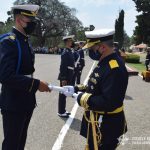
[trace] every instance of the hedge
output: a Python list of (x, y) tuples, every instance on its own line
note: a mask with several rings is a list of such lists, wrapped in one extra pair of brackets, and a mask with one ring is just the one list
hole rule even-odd
[(140, 56), (135, 54), (127, 54), (125, 61), (128, 63), (140, 63)]

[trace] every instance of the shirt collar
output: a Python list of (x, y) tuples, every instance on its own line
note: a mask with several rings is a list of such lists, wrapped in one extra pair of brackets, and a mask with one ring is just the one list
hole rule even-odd
[(17, 38), (27, 41), (28, 40), (28, 36), (27, 36), (22, 33), (17, 29), (14, 27), (13, 27), (12, 31), (16, 36)]

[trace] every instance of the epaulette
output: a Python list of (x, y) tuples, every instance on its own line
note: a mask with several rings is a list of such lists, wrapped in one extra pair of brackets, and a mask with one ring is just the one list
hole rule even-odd
[(69, 51), (65, 48), (62, 53), (62, 55), (67, 54), (65, 53)]
[(9, 36), (9, 39), (14, 40), (16, 39), (16, 35), (14, 34), (13, 34)]
[(65, 47), (64, 52), (68, 52), (68, 48), (67, 50)]
[(109, 63), (109, 65), (111, 69), (118, 68), (119, 66), (118, 62), (116, 61), (118, 60), (110, 60)]
[(7, 34), (3, 34), (0, 38), (0, 42), (4, 42), (2, 41), (9, 39), (7, 40), (15, 41), (16, 37), (17, 36), (13, 33), (5, 33)]

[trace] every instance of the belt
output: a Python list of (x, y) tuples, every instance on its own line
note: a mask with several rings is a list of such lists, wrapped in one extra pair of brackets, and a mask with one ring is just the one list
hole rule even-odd
[(84, 58), (80, 58), (83, 59), (84, 61)]
[(93, 111), (99, 114), (115, 114), (119, 113), (123, 111), (123, 106), (119, 107), (113, 111), (111, 112), (99, 111)]
[(74, 70), (74, 67), (68, 66), (67, 68), (71, 70)]
[(97, 116), (95, 116), (94, 113), (96, 113), (96, 115), (100, 114), (100, 115), (107, 114), (115, 114), (119, 113), (123, 111), (123, 105), (120, 107), (119, 107), (113, 111), (112, 112), (96, 111), (90, 111), (90, 116), (89, 118), (87, 117), (85, 111), (84, 114), (85, 119), (88, 123), (87, 138), (86, 149), (89, 150), (89, 133), (90, 133), (89, 129), (90, 123), (92, 128), (93, 139), (94, 149), (97, 150), (98, 150), (98, 146), (101, 142), (101, 132), (98, 133), (96, 129), (98, 129), (100, 125), (98, 120)]
[(32, 78), (33, 76), (33, 74), (29, 74), (31, 75), (24, 75), (24, 76)]

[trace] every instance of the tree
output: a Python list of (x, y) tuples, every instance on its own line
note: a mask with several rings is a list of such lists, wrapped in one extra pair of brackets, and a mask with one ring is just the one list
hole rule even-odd
[(135, 2), (137, 11), (140, 12), (146, 13), (150, 13), (150, 1), (148, 0), (132, 0)]
[(124, 36), (123, 47), (126, 51), (128, 49), (131, 43), (130, 42), (130, 38), (124, 30)]
[(119, 48), (122, 48), (124, 39), (124, 10), (121, 10), (119, 13), (119, 17), (120, 18), (116, 19), (115, 26), (115, 32), (114, 41), (118, 42), (119, 44)]
[(134, 32), (135, 40), (136, 44), (138, 44), (142, 43), (142, 42), (150, 45), (150, 1), (148, 0), (132, 0), (135, 2), (137, 11), (140, 12), (140, 15), (136, 16), (136, 24), (137, 22), (138, 26), (136, 26)]
[(35, 32), (35, 35), (38, 36), (40, 41), (41, 45), (44, 45), (46, 38), (50, 38), (60, 36), (62, 36), (68, 33), (68, 34), (72, 32), (82, 25), (80, 21), (75, 17), (76, 10), (70, 8), (63, 3), (58, 1), (59, 0), (33, 0), (31, 1), (27, 1), (34, 4), (38, 4), (40, 7), (39, 14), (38, 16), (40, 20), (38, 24), (37, 29)]

